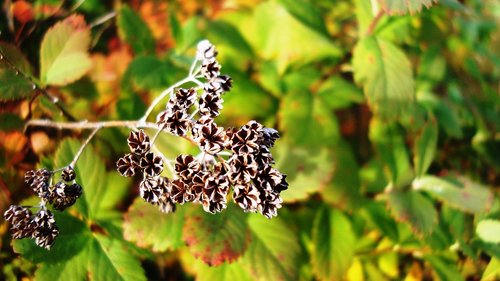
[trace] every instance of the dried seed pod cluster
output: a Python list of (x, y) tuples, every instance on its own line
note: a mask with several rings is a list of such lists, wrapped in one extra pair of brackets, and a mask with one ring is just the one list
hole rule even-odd
[(131, 152), (118, 160), (117, 167), (122, 176), (134, 176), (138, 171), (142, 172), (143, 178), (140, 184), (140, 195), (145, 201), (159, 206), (163, 212), (175, 211), (175, 205), (190, 202), (202, 204), (204, 210), (211, 213), (217, 213), (226, 208), (228, 195), (231, 189), (233, 200), (246, 212), (259, 212), (268, 218), (276, 216), (282, 202), (280, 192), (288, 188), (286, 177), (273, 167), (274, 161), (270, 150), (279, 135), (275, 129), (267, 128), (255, 121), (251, 121), (240, 128), (232, 128), (226, 129), (217, 125), (214, 118), (218, 116), (222, 108), (223, 95), (231, 89), (232, 81), (229, 76), (220, 74), (221, 66), (216, 60), (217, 50), (208, 40), (199, 43), (196, 57), (200, 65), (200, 77), (207, 80), (197, 87), (186, 89), (180, 88), (173, 92), (164, 110), (157, 115), (157, 123), (160, 129), (170, 133), (190, 140), (197, 144), (201, 151), (198, 156), (188, 155), (179, 155), (175, 160), (171, 179), (161, 176), (164, 161), (169, 161), (153, 154), (150, 150), (153, 144), (143, 130), (133, 131), (128, 139)]
[(25, 181), (42, 201), (37, 213), (33, 214), (29, 208), (12, 204), (4, 214), (4, 218), (12, 225), (10, 229), (14, 239), (30, 238), (35, 239), (35, 243), (39, 246), (49, 249), (52, 245), (59, 232), (53, 214), (46, 207), (46, 203), (51, 204), (55, 210), (61, 211), (73, 205), (82, 194), (82, 187), (75, 181), (76, 177), (74, 169), (70, 166), (63, 168), (61, 175), (61, 180), (52, 185), (52, 178), (54, 173), (46, 169), (32, 170), (25, 173)]

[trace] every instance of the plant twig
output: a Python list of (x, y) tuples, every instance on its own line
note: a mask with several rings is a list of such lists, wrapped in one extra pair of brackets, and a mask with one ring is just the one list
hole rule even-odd
[(376, 26), (382, 17), (385, 13), (384, 10), (380, 9), (376, 15), (372, 20), (366, 31), (366, 35), (368, 36), (372, 35), (374, 31)]
[(91, 140), (95, 135), (102, 127), (96, 127), (91, 133), (80, 147), (78, 151), (69, 165), (70, 167), (74, 167), (76, 163), (80, 157), (85, 148), (90, 142)]
[(143, 122), (135, 120), (122, 120), (110, 121), (90, 122), (86, 121), (74, 122), (59, 122), (47, 119), (35, 119), (27, 122), (24, 128), (31, 127), (48, 127), (60, 129), (60, 130), (65, 129), (75, 130), (76, 129), (92, 129), (99, 128), (122, 127), (134, 127), (147, 128), (160, 129), (159, 125), (155, 123), (149, 122)]

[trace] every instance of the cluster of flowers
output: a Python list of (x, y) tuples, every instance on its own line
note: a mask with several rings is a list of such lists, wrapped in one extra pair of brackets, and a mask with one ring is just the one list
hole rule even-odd
[(38, 246), (50, 249), (59, 233), (54, 217), (53, 213), (47, 209), (46, 204), (51, 204), (55, 210), (61, 211), (73, 205), (82, 194), (82, 188), (75, 180), (75, 172), (71, 166), (67, 166), (61, 173), (61, 180), (55, 184), (51, 184), (52, 172), (46, 169), (42, 169), (35, 171), (28, 171), (25, 175), (25, 181), (42, 200), (42, 202), (37, 213), (33, 214), (29, 207), (15, 205), (11, 205), (8, 210), (4, 212), (4, 217), (11, 225), (10, 229), (14, 239), (30, 238), (35, 239), (35, 242)]
[[(157, 123), (162, 130), (191, 140), (199, 146), (203, 153), (195, 157), (191, 155), (180, 155), (175, 159), (174, 176), (172, 180), (159, 175), (163, 169), (163, 159), (150, 151), (152, 144), (148, 136), (141, 130), (131, 132), (128, 141), (131, 152), (118, 160), (117, 169), (124, 176), (132, 176), (141, 170), (143, 174), (143, 179), (140, 184), (140, 195), (145, 201), (159, 206), (163, 212), (175, 211), (175, 203), (180, 204), (187, 202), (201, 203), (205, 211), (212, 213), (219, 212), (226, 208), (229, 191), (232, 187), (234, 201), (245, 211), (259, 212), (268, 218), (276, 216), (282, 202), (280, 192), (288, 188), (285, 176), (272, 167), (274, 161), (270, 149), (279, 136), (277, 131), (263, 126), (254, 120), (237, 129), (219, 127), (214, 120), (220, 113), (223, 101), (222, 95), (231, 89), (232, 81), (229, 76), (220, 74), (221, 67), (216, 58), (217, 52), (211, 43), (206, 40), (198, 43), (197, 59), (201, 64), (201, 76), (207, 80), (202, 87), (186, 89), (178, 89), (171, 97), (166, 106), (157, 116)], [(194, 118), (198, 112), (198, 119)], [(196, 109), (192, 110), (193, 105)]]

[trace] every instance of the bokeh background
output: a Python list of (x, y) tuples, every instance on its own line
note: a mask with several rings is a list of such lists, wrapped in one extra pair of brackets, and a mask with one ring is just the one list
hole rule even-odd
[[(245, 214), (232, 203), (221, 215), (204, 214), (200, 205), (183, 205), (173, 214), (163, 214), (138, 199), (138, 181), (121, 178), (115, 170), (115, 161), (127, 151), (127, 129), (103, 129), (87, 148), (76, 168), (86, 196), (74, 207), (55, 216), (62, 233), (51, 251), (37, 248), (31, 240), (12, 241), (7, 222), (0, 218), (0, 279), (15, 280), (413, 280), (498, 280), (500, 276), (500, 234), (499, 173), (500, 2), (492, 0), (371, 0), (296, 0), (72, 1), (42, 0), (28, 1), (3, 1), (0, 17), (0, 49), (5, 57), (16, 53), (15, 66), (0, 60), (0, 212), (12, 204), (36, 204), (37, 200), (23, 181), (25, 171), (39, 167), (55, 168), (68, 163), (89, 131), (23, 127), (29, 119), (76, 120), (137, 120), (157, 94), (187, 75), (198, 41), (206, 38), (216, 45), (223, 73), (232, 76), (234, 87), (224, 98), (224, 107), (216, 122), (225, 126), (240, 126), (252, 119), (279, 130), (281, 137), (272, 150), (278, 169), (288, 175), (289, 189), (281, 193), (285, 201), (276, 218), (268, 220), (257, 214)], [(79, 51), (82, 59), (70, 61), (61, 79), (47, 77), (40, 64), (43, 38), (50, 28), (62, 20), (77, 30), (90, 30)], [(157, 144), (168, 157), (193, 151), (189, 144), (161, 134)]]

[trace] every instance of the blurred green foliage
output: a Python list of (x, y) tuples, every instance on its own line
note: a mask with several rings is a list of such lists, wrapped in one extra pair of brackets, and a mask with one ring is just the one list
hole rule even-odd
[[(113, 172), (115, 160), (126, 150), (126, 130), (106, 129), (85, 151), (75, 168), (85, 194), (68, 212), (56, 213), (61, 233), (51, 251), (39, 248), (30, 240), (11, 241), (6, 221), (0, 221), (0, 273), (7, 281), (31, 276), (38, 280), (338, 280), (500, 280), (500, 203), (499, 199), (500, 143), (499, 135), (500, 27), (500, 2), (492, 0), (328, 1), (324, 0), (180, 1), (56, 1), (3, 1), (0, 22), (0, 164), (0, 212), (9, 205), (33, 201), (29, 189), (22, 184), (22, 173), (36, 166), (60, 167), (70, 162), (80, 145), (81, 133), (39, 128), (23, 131), (23, 121), (33, 118), (60, 120), (130, 120), (139, 118), (155, 95), (187, 74), (197, 41), (206, 38), (216, 45), (223, 70), (235, 80), (217, 122), (236, 127), (253, 118), (269, 127), (276, 127), (282, 136), (273, 151), (277, 168), (288, 176), (290, 187), (282, 193), (285, 205), (271, 221), (255, 214), (246, 214), (231, 206), (220, 215), (205, 214), (199, 206), (180, 206), (175, 214), (163, 214), (137, 199), (137, 184)], [(170, 157), (193, 150), (189, 143), (160, 135), (157, 146)], [(48, 93), (59, 101), (49, 100)]]

